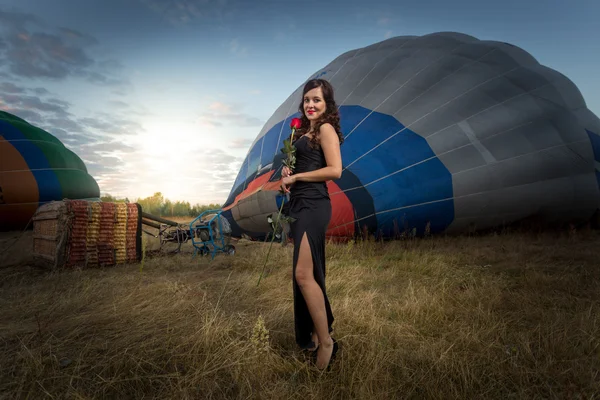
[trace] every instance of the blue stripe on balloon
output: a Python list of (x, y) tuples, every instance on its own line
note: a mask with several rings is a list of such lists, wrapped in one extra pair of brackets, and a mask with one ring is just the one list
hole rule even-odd
[(263, 145), (261, 158), (260, 162), (262, 166), (270, 164), (281, 148), (277, 143), (283, 122), (280, 122), (270, 129), (265, 135), (265, 140)]
[(274, 158), (283, 154), (281, 150), (283, 147), (283, 142), (290, 137), (291, 133), (290, 123), (293, 118), (299, 117), (299, 113), (295, 112), (294, 114), (290, 115), (284, 120), (275, 125), (264, 135), (265, 141), (261, 157), (261, 163), (263, 166), (273, 162)]
[(254, 174), (258, 171), (260, 162), (260, 158), (261, 148), (264, 137), (256, 142), (254, 146), (250, 151), (247, 157), (248, 161), (247, 162), (248, 165), (246, 175), (244, 178), (247, 179), (250, 175)]
[(276, 200), (276, 205), (278, 210), (281, 208), (282, 204), (286, 203), (287, 201), (287, 195), (279, 193), (278, 193), (275, 198)]
[(248, 164), (247, 163), (247, 157), (243, 162), (237, 177), (232, 187), (232, 190), (226, 202), (225, 201), (225, 206), (230, 204), (234, 201), (236, 196), (243, 191), (245, 185), (247, 168)]
[(363, 121), (371, 111), (358, 106), (346, 106), (341, 111), (343, 124), (350, 130), (354, 129), (343, 145), (342, 156), (344, 166), (355, 174), (371, 195), (373, 199), (377, 216), (379, 233), (385, 236), (392, 236), (396, 233), (416, 228), (418, 235), (423, 232), (429, 221), (431, 233), (444, 231), (454, 219), (452, 180), (450, 172), (436, 156), (425, 139), (405, 127), (397, 120), (389, 115), (373, 112)]
[(38, 186), (39, 198), (40, 203), (54, 200), (58, 200), (62, 198), (62, 188), (59, 181), (54, 172), (51, 168), (46, 157), (40, 148), (30, 141), (15, 127), (7, 121), (0, 120), (0, 131), (5, 139), (21, 154), (35, 178)]

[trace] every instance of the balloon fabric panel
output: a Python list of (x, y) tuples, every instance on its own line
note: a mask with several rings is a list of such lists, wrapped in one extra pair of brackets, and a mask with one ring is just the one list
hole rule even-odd
[(595, 167), (595, 172), (596, 178), (599, 186), (600, 188), (600, 136), (588, 130), (586, 130), (589, 136), (591, 141), (594, 154), (594, 156), (596, 163)]
[(49, 170), (50, 166), (44, 154), (41, 150), (34, 142), (30, 142), (19, 130), (6, 121), (0, 120), (0, 130), (5, 138), (23, 157), (27, 164), (28, 168), (33, 174), (38, 184), (39, 192), (39, 202), (46, 202), (55, 199), (60, 199), (62, 196), (62, 188), (56, 176), (52, 170)]

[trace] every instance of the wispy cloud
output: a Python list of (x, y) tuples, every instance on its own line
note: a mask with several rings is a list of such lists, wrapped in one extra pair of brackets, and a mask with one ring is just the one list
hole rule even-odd
[(218, 0), (214, 1), (206, 0), (137, 0), (141, 3), (173, 25), (182, 26), (194, 23), (203, 20), (221, 21), (225, 18), (230, 18), (233, 11), (231, 0)]
[(229, 125), (248, 127), (255, 127), (262, 126), (265, 122), (249, 114), (239, 111), (242, 107), (239, 105), (229, 104), (221, 102), (213, 102), (208, 108), (209, 111), (203, 113), (198, 117), (198, 122), (201, 126), (213, 128)]
[(242, 138), (237, 138), (232, 141), (231, 142), (228, 147), (234, 149), (248, 149), (251, 144), (252, 144), (253, 140), (254, 139)]
[(240, 56), (246, 56), (248, 53), (248, 47), (246, 46), (242, 46), (237, 38), (230, 40), (229, 46), (230, 52), (235, 55)]
[(23, 88), (18, 87), (12, 83), (7, 82), (4, 82), (0, 83), (0, 91), (7, 93), (21, 93), (25, 92)]
[(136, 121), (118, 114), (98, 113), (81, 117), (76, 117), (71, 110), (72, 104), (59, 98), (43, 88), (32, 89), (7, 82), (0, 82), (0, 107), (5, 110), (48, 132), (53, 135), (82, 159), (88, 168), (88, 172), (98, 181), (104, 180), (104, 175), (124, 171), (126, 163), (126, 156), (135, 152), (134, 147), (126, 143), (125, 138), (140, 133), (142, 129), (141, 125)]
[(388, 17), (380, 17), (377, 21), (377, 25), (382, 26), (387, 26), (390, 22), (390, 18)]
[(43, 101), (37, 96), (25, 94), (26, 89), (14, 85), (9, 83), (8, 85), (12, 85), (13, 93), (9, 92), (1, 94), (4, 103), (10, 106), (14, 110), (25, 110), (49, 113), (56, 117), (67, 118), (70, 114), (68, 111), (68, 103), (64, 102), (59, 102)]
[(98, 58), (93, 54), (94, 48), (99, 45), (98, 40), (91, 36), (69, 28), (50, 28), (39, 18), (33, 15), (0, 10), (0, 60), (6, 67), (4, 74), (9, 73), (17, 77), (62, 80), (73, 77), (84, 79), (91, 83), (99, 85), (124, 87), (129, 83), (122, 77), (118, 76), (120, 63), (115, 60)]

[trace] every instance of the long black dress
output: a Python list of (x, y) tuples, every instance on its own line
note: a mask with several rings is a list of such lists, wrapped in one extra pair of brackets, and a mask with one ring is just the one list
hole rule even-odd
[[(296, 181), (290, 189), (289, 215), (296, 220), (290, 224), (292, 238), (294, 243), (293, 266), (293, 289), (295, 329), (296, 342), (303, 349), (314, 347), (311, 336), (314, 329), (313, 322), (304, 298), (296, 281), (296, 268), (303, 236), (306, 233), (312, 255), (314, 278), (323, 291), (328, 322), (329, 332), (331, 332), (334, 319), (326, 292), (325, 279), (325, 235), (331, 216), (331, 205), (328, 190), (325, 182), (308, 182)], [(294, 144), (296, 148), (296, 162), (294, 174), (316, 170), (327, 166), (322, 148), (311, 148), (308, 137), (302, 136)]]

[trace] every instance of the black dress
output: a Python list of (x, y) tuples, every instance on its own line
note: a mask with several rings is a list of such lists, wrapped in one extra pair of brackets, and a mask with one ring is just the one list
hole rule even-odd
[[(304, 298), (296, 281), (296, 268), (303, 235), (306, 233), (312, 256), (314, 278), (323, 291), (328, 322), (329, 332), (331, 332), (334, 319), (326, 292), (325, 279), (325, 235), (331, 216), (331, 205), (327, 187), (325, 182), (308, 182), (296, 181), (290, 189), (289, 215), (296, 219), (290, 225), (294, 245), (293, 262), (293, 284), (295, 335), (297, 344), (304, 349), (314, 347), (311, 336), (314, 328), (313, 322)], [(316, 170), (327, 166), (323, 152), (321, 148), (315, 149), (311, 148), (308, 137), (302, 136), (294, 144), (296, 148), (296, 162), (294, 174)]]

